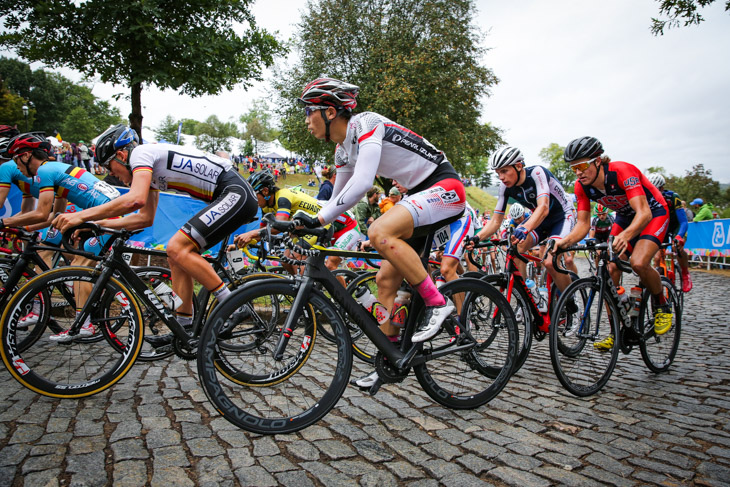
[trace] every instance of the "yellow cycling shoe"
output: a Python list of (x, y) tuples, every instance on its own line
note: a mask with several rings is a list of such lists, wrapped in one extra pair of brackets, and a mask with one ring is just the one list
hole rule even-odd
[(606, 338), (600, 341), (593, 343), (594, 348), (600, 351), (609, 351), (613, 348), (614, 344), (614, 334), (609, 334)]
[(661, 306), (656, 309), (654, 313), (654, 331), (656, 335), (662, 335), (666, 333), (671, 329), (672, 325), (673, 314), (669, 306)]

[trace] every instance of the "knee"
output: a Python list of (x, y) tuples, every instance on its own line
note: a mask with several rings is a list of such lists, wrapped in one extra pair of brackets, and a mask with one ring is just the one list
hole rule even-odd
[(636, 261), (637, 262), (631, 261), (631, 267), (634, 272), (640, 275), (642, 275), (648, 271), (652, 268), (650, 264), (650, 262)]
[(168, 261), (179, 262), (187, 254), (191, 251), (190, 245), (186, 245), (185, 242), (177, 238), (173, 237), (169, 242), (167, 246), (166, 250), (168, 257)]

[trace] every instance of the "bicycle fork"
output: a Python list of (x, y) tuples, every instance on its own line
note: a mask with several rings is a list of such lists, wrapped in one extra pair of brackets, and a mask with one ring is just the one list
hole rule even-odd
[(285, 322), (274, 350), (273, 358), (277, 361), (282, 361), (286, 347), (304, 307), (306, 298), (310, 294), (313, 287), (313, 280), (305, 274), (301, 282), (300, 288), (295, 298)]

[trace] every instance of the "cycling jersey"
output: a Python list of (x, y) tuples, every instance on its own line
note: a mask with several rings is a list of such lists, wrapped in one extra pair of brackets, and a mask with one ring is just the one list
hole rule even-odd
[[(397, 180), (401, 184), (409, 189), (409, 194), (417, 193), (425, 190), (442, 180), (451, 178), (458, 179), (458, 175), (448, 162), (443, 152), (439, 151), (424, 138), (380, 115), (372, 112), (364, 112), (353, 116), (348, 122), (345, 140), (335, 150), (335, 161), (338, 173), (332, 197), (319, 213), (325, 222), (330, 222), (338, 215), (357, 204), (371, 187), (376, 175)], [(438, 212), (437, 219), (445, 219), (452, 216), (445, 207), (446, 213)], [(463, 200), (453, 206), (460, 206), (459, 211), (463, 211)]]
[(495, 208), (495, 213), (504, 214), (508, 200), (512, 198), (526, 208), (533, 211), (537, 208), (539, 199), (545, 197), (549, 198), (549, 213), (535, 230), (533, 236), (538, 242), (548, 237), (564, 237), (573, 227), (575, 221), (572, 204), (566, 195), (560, 182), (544, 167), (537, 165), (524, 168), (526, 175), (525, 181), (520, 185), (508, 187), (500, 181), (498, 202)]
[(41, 165), (33, 179), (34, 183), (39, 187), (39, 195), (52, 190), (56, 197), (64, 198), (79, 207), (85, 209), (104, 204), (120, 195), (119, 191), (107, 183), (98, 179), (86, 170), (56, 161), (47, 161)]
[(305, 212), (310, 215), (315, 216), (320, 211), (321, 206), (318, 200), (311, 196), (303, 192), (293, 191), (289, 189), (280, 189), (273, 195), (274, 201), (273, 207), (263, 207), (262, 212), (267, 213), (274, 212), (277, 216), (281, 215), (285, 216), (287, 220), (295, 213), (300, 210)]
[(10, 188), (11, 184), (15, 184), (20, 189), (23, 198), (33, 197), (38, 198), (39, 196), (39, 187), (32, 179), (25, 176), (22, 173), (18, 168), (16, 163), (12, 160), (0, 165), (0, 187)]
[(635, 212), (629, 203), (629, 199), (641, 195), (645, 195), (653, 216), (666, 215), (667, 211), (665, 200), (661, 194), (636, 167), (626, 162), (617, 161), (605, 163), (603, 167), (605, 176), (604, 181), (605, 193), (592, 186), (585, 186), (578, 180), (575, 184), (575, 193), (578, 205), (578, 211), (590, 211), (590, 201), (594, 201), (616, 212), (618, 217), (633, 218)]
[(209, 202), (213, 200), (218, 186), (218, 179), (234, 166), (229, 160), (191, 148), (167, 144), (145, 144), (135, 148), (130, 155), (129, 164), (133, 174), (139, 171), (148, 171), (152, 173), (151, 188), (163, 191), (173, 191), (188, 194), (194, 198)]
[(668, 210), (663, 196), (638, 168), (626, 162), (618, 161), (603, 163), (605, 193), (592, 186), (585, 186), (578, 180), (575, 184), (575, 194), (577, 199), (578, 211), (590, 211), (590, 201), (596, 201), (600, 204), (615, 211), (616, 215), (615, 221), (610, 234), (614, 236), (619, 234), (629, 226), (635, 215), (635, 211), (630, 205), (629, 200), (637, 196), (645, 196), (653, 217), (647, 226), (641, 231), (639, 235), (630, 241), (628, 247), (628, 253), (632, 250), (638, 240), (647, 239), (652, 241), (659, 246), (664, 239), (668, 226)]
[(611, 215), (607, 215), (606, 219), (602, 220), (597, 216), (593, 217), (591, 224), (591, 230), (594, 231), (594, 238), (599, 242), (607, 242), (609, 236), (611, 232), (612, 227), (614, 223), (614, 219)]
[(684, 209), (681, 205), (681, 198), (675, 192), (668, 190), (663, 190), (662, 194), (667, 204), (669, 215), (669, 230), (672, 234), (686, 238), (686, 236), (688, 225), (686, 213)]

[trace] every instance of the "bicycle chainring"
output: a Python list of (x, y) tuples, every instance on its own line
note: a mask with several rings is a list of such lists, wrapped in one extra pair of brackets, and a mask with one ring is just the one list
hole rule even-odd
[(374, 364), (379, 376), (383, 383), (398, 383), (403, 381), (408, 375), (410, 371), (410, 367), (404, 370), (400, 370), (393, 366), (381, 352), (377, 352)]
[(639, 340), (638, 335), (634, 330), (634, 329), (626, 326), (622, 326), (620, 333), (620, 350), (625, 354), (629, 354), (632, 350), (634, 346), (639, 344)]
[(177, 337), (174, 337), (172, 343), (173, 348), (175, 355), (184, 360), (189, 361), (197, 358), (197, 347), (189, 349), (182, 344)]

